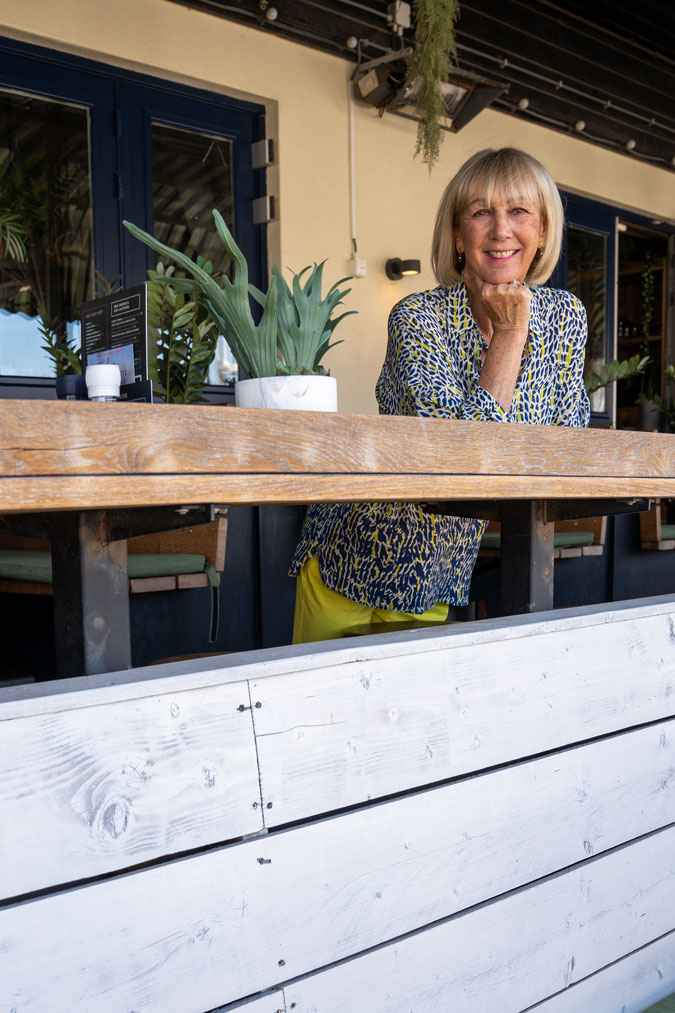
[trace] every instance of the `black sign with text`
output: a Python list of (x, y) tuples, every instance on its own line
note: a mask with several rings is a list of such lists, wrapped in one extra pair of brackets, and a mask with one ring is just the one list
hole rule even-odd
[(147, 349), (147, 312), (145, 283), (131, 288), (119, 291), (83, 304), (81, 311), (83, 368), (91, 364), (112, 363), (119, 365), (121, 377), (120, 399), (152, 401), (152, 386), (148, 378)]

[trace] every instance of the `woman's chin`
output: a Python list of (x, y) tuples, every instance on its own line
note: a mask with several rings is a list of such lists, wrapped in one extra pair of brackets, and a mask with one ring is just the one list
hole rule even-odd
[(508, 260), (488, 263), (483, 266), (481, 273), (482, 280), (487, 283), (492, 284), (505, 284), (510, 282), (515, 279), (522, 282), (527, 274), (527, 267), (524, 266), (520, 258), (515, 257)]

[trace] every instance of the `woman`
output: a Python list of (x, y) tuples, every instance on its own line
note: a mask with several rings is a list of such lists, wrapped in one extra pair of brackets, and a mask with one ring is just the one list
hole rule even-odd
[[(537, 160), (520, 150), (483, 150), (468, 160), (450, 182), (440, 202), (433, 239), (432, 260), (439, 287), (403, 299), (390, 313), (387, 355), (375, 390), (381, 413), (499, 422), (520, 422), (581, 427), (588, 424), (590, 409), (583, 382), (586, 315), (583, 305), (569, 292), (537, 287), (548, 279), (558, 259), (562, 240), (563, 209), (553, 178)], [(485, 521), (425, 513), (419, 505), (400, 503), (314, 505), (308, 513), (290, 571), (298, 576), (294, 643), (339, 637), (348, 627), (371, 622), (410, 619), (445, 621), (451, 606), (465, 604)]]

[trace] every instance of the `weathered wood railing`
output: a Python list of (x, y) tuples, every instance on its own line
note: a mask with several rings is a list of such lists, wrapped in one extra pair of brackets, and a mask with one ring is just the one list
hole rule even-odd
[(595, 1009), (637, 1011), (675, 990), (675, 601), (653, 600), (584, 609), (189, 662), (3, 691), (0, 697), (0, 897), (0, 981), (7, 1010), (206, 1011), (230, 1003), (248, 1013), (355, 1013), (390, 1010), (422, 1012), (544, 1009), (556, 1013)]
[(675, 459), (672, 436), (625, 432), (378, 416), (264, 411), (204, 406), (97, 404), (70, 402), (0, 401), (0, 513), (99, 509), (207, 502), (245, 504), (385, 500), (553, 499), (675, 496)]

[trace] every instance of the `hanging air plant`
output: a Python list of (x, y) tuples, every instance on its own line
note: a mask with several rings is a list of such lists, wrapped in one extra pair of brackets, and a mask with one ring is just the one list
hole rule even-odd
[(439, 157), (442, 131), (441, 120), (447, 113), (440, 84), (447, 79), (457, 58), (455, 35), (455, 23), (459, 14), (458, 0), (415, 0), (415, 49), (409, 61), (407, 82), (414, 92), (418, 127), (415, 155), (421, 153), (423, 162), (428, 165), (430, 172)]

